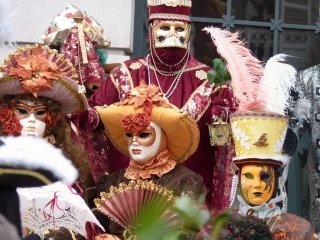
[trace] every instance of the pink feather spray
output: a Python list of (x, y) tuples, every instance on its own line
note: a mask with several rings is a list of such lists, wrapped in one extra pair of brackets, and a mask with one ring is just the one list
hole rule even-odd
[(229, 72), (231, 76), (231, 83), (233, 90), (234, 95), (239, 101), (238, 111), (244, 111), (248, 110), (248, 105), (253, 102), (256, 102), (255, 108), (258, 110), (264, 108), (264, 104), (262, 101), (260, 104), (255, 101), (257, 96), (257, 92), (259, 88), (259, 84), (261, 79), (264, 74), (264, 69), (260, 61), (252, 55), (251, 51), (245, 47), (245, 43), (239, 39), (239, 33), (237, 32), (233, 33), (229, 31), (214, 27), (209, 27), (202, 29), (210, 34), (213, 42), (216, 46), (218, 52), (221, 56), (227, 63), (226, 67)]

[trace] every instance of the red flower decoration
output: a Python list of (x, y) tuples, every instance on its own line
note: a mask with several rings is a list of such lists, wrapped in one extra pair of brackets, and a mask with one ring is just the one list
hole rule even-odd
[(73, 14), (71, 13), (67, 13), (66, 12), (65, 17), (69, 19), (72, 18), (73, 18)]
[(87, 22), (88, 24), (92, 24), (92, 20), (87, 16), (84, 18), (85, 22)]
[(0, 111), (0, 119), (2, 126), (2, 131), (6, 133), (9, 136), (18, 136), (21, 134), (22, 126), (20, 123), (20, 121), (14, 116), (13, 109), (9, 108), (1, 108)]
[(131, 125), (133, 121), (133, 114), (130, 114), (128, 115), (123, 118), (121, 124), (122, 122), (122, 128), (123, 128), (125, 132), (131, 132), (132, 125), (131, 127)]
[(0, 119), (1, 123), (3, 123), (7, 122), (11, 120), (13, 116), (13, 110), (10, 108), (1, 108), (0, 111)]
[(122, 126), (125, 132), (129, 132), (133, 134), (133, 135), (137, 135), (141, 132), (145, 130), (150, 124), (151, 118), (149, 115), (150, 114), (142, 113), (137, 113), (134, 115), (131, 113), (123, 118), (122, 121)]
[(275, 240), (289, 240), (289, 236), (288, 238), (287, 233), (285, 229), (279, 229), (275, 230), (272, 234), (272, 239)]
[(57, 117), (53, 117), (48, 111), (48, 114), (46, 120), (46, 126), (56, 126), (58, 119)]

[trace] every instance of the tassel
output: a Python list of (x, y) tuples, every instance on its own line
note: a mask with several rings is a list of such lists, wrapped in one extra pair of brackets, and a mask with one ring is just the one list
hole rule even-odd
[(101, 234), (100, 229), (99, 231), (99, 227), (98, 229), (95, 224), (91, 222), (86, 222), (86, 223), (85, 227), (87, 236), (86, 237), (87, 240), (94, 240), (97, 235)]

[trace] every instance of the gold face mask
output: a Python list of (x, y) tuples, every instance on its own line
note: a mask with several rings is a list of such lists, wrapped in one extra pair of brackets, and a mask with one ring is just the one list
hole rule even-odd
[(186, 22), (181, 21), (159, 20), (155, 20), (152, 25), (154, 41), (155, 41), (154, 46), (155, 48), (176, 47), (186, 49), (188, 49), (190, 34), (190, 26), (191, 25)]
[(249, 204), (258, 206), (262, 204), (270, 201), (272, 197), (275, 190), (275, 172), (273, 167), (265, 165), (246, 165), (242, 167), (241, 172), (240, 181), (240, 185), (242, 196), (247, 203)]

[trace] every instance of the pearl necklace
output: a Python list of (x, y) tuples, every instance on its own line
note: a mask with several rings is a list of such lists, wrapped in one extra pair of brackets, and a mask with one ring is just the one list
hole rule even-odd
[[(170, 98), (175, 91), (179, 82), (180, 82), (181, 78), (182, 75), (184, 71), (188, 61), (186, 61), (182, 68), (178, 71), (178, 73), (168, 90), (167, 93), (164, 93), (161, 87), (157, 74), (157, 73), (155, 70), (154, 72), (158, 86), (159, 86), (160, 90), (164, 95), (165, 98), (168, 99)], [(149, 53), (146, 58), (147, 69), (148, 73), (148, 85), (151, 85), (151, 76), (150, 72), (149, 57)]]

